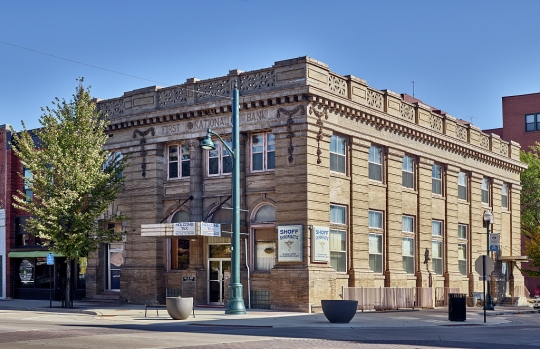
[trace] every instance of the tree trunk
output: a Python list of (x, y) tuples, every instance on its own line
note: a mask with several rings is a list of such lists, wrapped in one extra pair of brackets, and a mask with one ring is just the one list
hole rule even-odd
[(71, 268), (72, 260), (73, 259), (69, 258), (67, 259), (66, 274), (65, 298), (66, 304), (66, 308), (71, 308), (73, 307), (71, 297)]

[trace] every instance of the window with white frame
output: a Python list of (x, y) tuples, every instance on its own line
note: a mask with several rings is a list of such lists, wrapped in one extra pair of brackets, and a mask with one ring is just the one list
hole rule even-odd
[(443, 268), (442, 265), (442, 241), (440, 240), (432, 240), (432, 268), (435, 274), (442, 275)]
[(24, 193), (25, 195), (24, 200), (29, 202), (33, 200), (33, 184), (32, 186), (33, 180), (33, 175), (31, 170), (27, 168), (23, 168), (24, 178)]
[(189, 177), (190, 175), (190, 154), (189, 147), (185, 144), (177, 144), (173, 145), (169, 145), (168, 150), (168, 178), (173, 179)]
[(341, 136), (336, 135), (332, 135), (330, 139), (330, 170), (335, 172), (346, 173), (345, 158), (346, 160), (345, 153), (345, 138)]
[(409, 274), (414, 274), (414, 217), (403, 215), (402, 218), (402, 230), (403, 234), (402, 241), (402, 255), (403, 269)]
[(481, 202), (485, 204), (489, 204), (489, 191), (490, 183), (489, 178), (485, 177), (482, 178), (481, 189)]
[(462, 171), (461, 170), (458, 174), (458, 199), (467, 201), (468, 200), (467, 189), (467, 173)]
[(462, 275), (467, 275), (467, 234), (468, 226), (464, 224), (458, 224), (458, 266), (459, 270)]
[[(224, 145), (219, 141), (215, 139), (214, 144), (215, 149), (207, 152), (208, 160), (208, 176), (217, 175), (228, 174), (232, 172), (232, 159), (229, 153)], [(226, 142), (229, 147), (232, 146), (230, 142)]]
[(412, 156), (406, 155), (403, 157), (402, 164), (402, 186), (408, 188), (414, 188), (414, 159)]
[(252, 135), (251, 140), (252, 159), (251, 166), (252, 171), (264, 171), (271, 170), (275, 169), (275, 136), (271, 133), (261, 133)]
[[(265, 204), (258, 209), (252, 220), (252, 224), (263, 225), (262, 227), (254, 229), (254, 245), (255, 251), (254, 255), (255, 269), (260, 270), (268, 271), (273, 268), (275, 262), (276, 250), (276, 238), (273, 226), (275, 224), (275, 207), (269, 204)], [(272, 226), (263, 226), (271, 223)]]
[(383, 265), (382, 234), (369, 233), (369, 266), (372, 271), (376, 273), (383, 273)]
[(382, 182), (383, 177), (382, 172), (382, 165), (383, 157), (382, 148), (374, 145), (370, 147), (368, 157), (368, 177), (369, 179)]
[(433, 271), (437, 274), (442, 275), (442, 236), (443, 238), (442, 229), (442, 221), (432, 220), (432, 238), (433, 236), (432, 245), (432, 267)]
[[(383, 269), (383, 252), (382, 241), (383, 237), (382, 233), (370, 232), (368, 237), (369, 241), (369, 265), (370, 269), (376, 273), (382, 273)], [(370, 230), (383, 230), (383, 213), (379, 211), (368, 210), (368, 225)]]
[(433, 194), (442, 195), (442, 169), (441, 165), (435, 163), (432, 167), (432, 192)]
[(508, 184), (504, 183), (503, 182), (501, 189), (501, 204), (502, 208), (507, 209), (508, 209), (509, 206), (508, 201)]
[(330, 224), (335, 226), (330, 229), (330, 264), (338, 272), (347, 272), (346, 237), (346, 230), (342, 229), (336, 229), (335, 225), (345, 226), (347, 224), (346, 217), (346, 207), (339, 205), (330, 205)]

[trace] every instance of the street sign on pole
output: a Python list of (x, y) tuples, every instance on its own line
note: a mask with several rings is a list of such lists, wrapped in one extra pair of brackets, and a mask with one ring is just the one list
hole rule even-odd
[[(483, 274), (483, 256), (481, 255), (476, 259), (475, 264), (475, 270), (482, 278)], [(493, 272), (494, 268), (494, 263), (492, 259), (487, 256), (486, 256), (485, 262), (486, 260), (486, 275), (490, 275)]]
[(53, 264), (54, 266), (54, 254), (52, 253), (48, 253), (46, 256), (47, 265), (49, 265), (49, 280), (50, 288), (49, 286), (50, 300), (50, 308), (52, 308), (52, 286), (53, 282), (52, 269), (51, 271)]
[(47, 265), (54, 265), (54, 255), (53, 253), (49, 253), (46, 255)]

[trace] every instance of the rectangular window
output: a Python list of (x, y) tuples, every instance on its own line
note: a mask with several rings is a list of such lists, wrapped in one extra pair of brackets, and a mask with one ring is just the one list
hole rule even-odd
[(482, 179), (481, 190), (481, 202), (487, 204), (489, 204), (489, 179), (485, 177)]
[(402, 231), (405, 233), (414, 233), (414, 217), (410, 216), (402, 216)]
[(508, 184), (504, 183), (503, 182), (501, 189), (501, 204), (502, 208), (508, 209)]
[(442, 275), (443, 268), (442, 267), (443, 263), (442, 262), (442, 241), (438, 240), (433, 240), (432, 243), (432, 268), (435, 274)]
[[(208, 151), (208, 176), (217, 175), (228, 174), (232, 172), (232, 159), (230, 155), (225, 146), (219, 141), (215, 139), (214, 144), (215, 149)], [(230, 142), (226, 142), (230, 148), (232, 144)]]
[(333, 135), (330, 139), (330, 170), (335, 172), (346, 173), (345, 166), (346, 161), (345, 152), (345, 138), (337, 135)]
[(368, 213), (368, 224), (369, 228), (382, 229), (383, 227), (383, 221), (382, 212), (378, 211), (371, 211), (371, 209)]
[(403, 156), (402, 165), (402, 186), (408, 188), (414, 188), (414, 158), (408, 155)]
[(30, 169), (24, 168), (24, 185), (25, 201), (32, 201), (33, 199), (33, 187), (31, 183), (33, 180), (33, 175)]
[(432, 168), (432, 192), (433, 194), (442, 195), (442, 169), (441, 165), (435, 164), (434, 164)]
[(460, 171), (458, 175), (458, 199), (467, 201), (468, 200), (467, 191), (467, 174), (464, 172)]
[(467, 225), (462, 224), (458, 224), (458, 239), (462, 239), (466, 240), (467, 238)]
[[(172, 179), (188, 177), (190, 176), (190, 156), (189, 147), (185, 145), (172, 145), (168, 147), (168, 178)], [(181, 153), (179, 155), (179, 149)]]
[(442, 236), (442, 223), (441, 221), (433, 220), (432, 221), (432, 236)]
[(526, 132), (536, 131), (540, 130), (540, 114), (527, 114), (529, 115), (525, 115), (526, 127)]
[(459, 270), (461, 274), (466, 276), (467, 274), (467, 245), (463, 243), (459, 243), (461, 244), (458, 244), (458, 264)]
[(189, 265), (189, 240), (171, 239), (171, 251), (170, 249), (171, 255), (171, 261), (170, 270), (184, 270), (188, 269)]
[(252, 161), (251, 165), (252, 167), (252, 171), (262, 171), (271, 170), (275, 169), (275, 136), (271, 133), (263, 133), (257, 134), (251, 136)]
[(376, 273), (382, 273), (383, 269), (382, 240), (382, 234), (377, 234), (369, 233), (369, 265), (370, 269)]
[(347, 272), (346, 247), (346, 231), (342, 230), (336, 230), (330, 229), (330, 264), (336, 271), (341, 272)]
[(377, 146), (371, 146), (369, 150), (368, 163), (368, 177), (369, 179), (382, 182), (382, 148)]
[(342, 224), (346, 224), (346, 206), (330, 205), (330, 221), (331, 223)]
[(403, 237), (402, 240), (402, 256), (403, 268), (407, 274), (414, 274), (414, 240), (413, 238)]
[(255, 269), (262, 271), (267, 271), (271, 270), (274, 266), (275, 262), (276, 250), (275, 238), (273, 229), (257, 229), (254, 231), (255, 249)]

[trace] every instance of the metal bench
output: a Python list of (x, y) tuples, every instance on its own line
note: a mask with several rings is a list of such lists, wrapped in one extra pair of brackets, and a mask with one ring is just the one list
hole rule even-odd
[(159, 318), (159, 308), (166, 309), (166, 305), (154, 303), (156, 304), (154, 304), (150, 302), (146, 302), (145, 305), (145, 317), (147, 317), (147, 311), (150, 307), (150, 309), (154, 309), (156, 310), (156, 314)]

